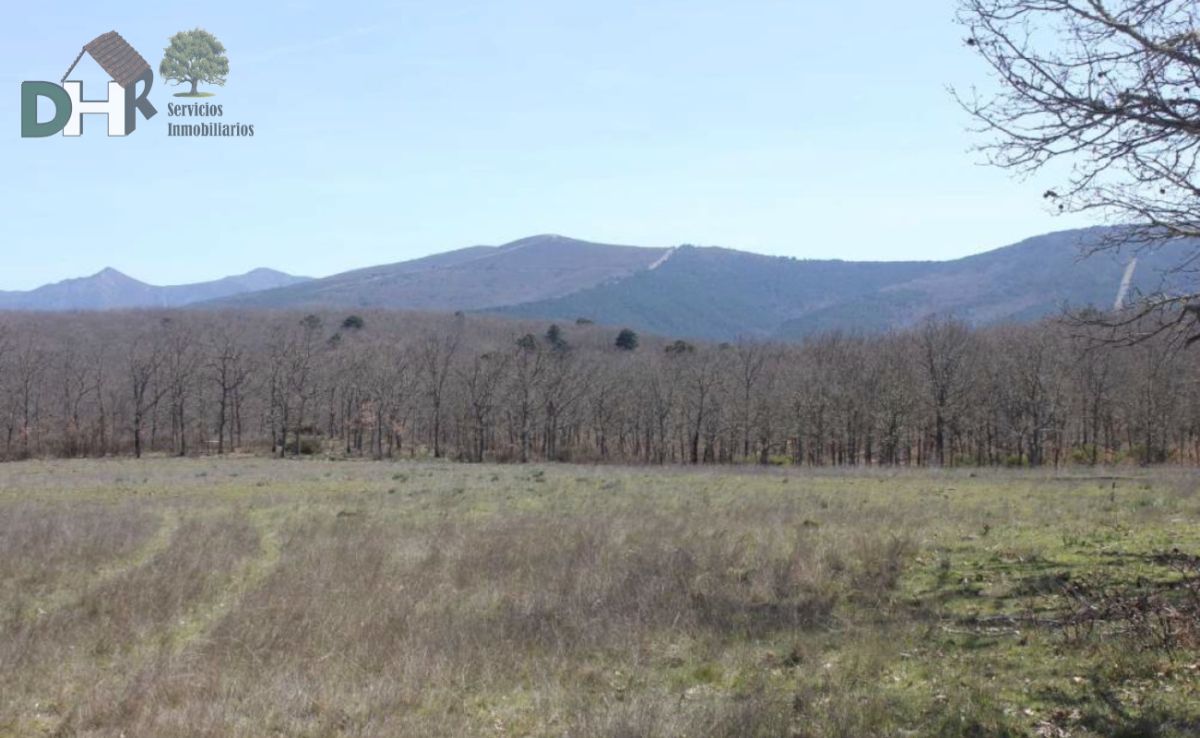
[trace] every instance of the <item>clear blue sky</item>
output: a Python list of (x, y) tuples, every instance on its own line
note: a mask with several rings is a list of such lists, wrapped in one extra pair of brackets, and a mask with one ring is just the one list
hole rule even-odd
[[(965, 117), (946, 93), (946, 85), (986, 81), (952, 21), (953, 0), (808, 2), (793, 0), (533, 0), (526, 2), (254, 2), (117, 1), (26, 4), (0, 27), (0, 106), (3, 176), (0, 180), (0, 289), (22, 289), (111, 266), (156, 284), (196, 281), (265, 266), (316, 276), (481, 243), (499, 243), (546, 231), (606, 242), (664, 246), (687, 242), (803, 257), (861, 259), (946, 259), (984, 250), (1082, 222), (1050, 217), (1039, 198), (1045, 182), (1021, 182), (976, 162)], [(254, 123), (256, 136), (240, 140), (168, 139), (166, 107), (174, 90), (157, 78), (151, 98), (161, 112), (126, 139), (104, 137), (98, 118), (80, 139), (20, 139), (19, 81), (59, 79), (86, 40), (116, 29), (156, 67), (171, 33), (199, 26), (215, 33), (227, 47), (232, 67), (226, 88), (215, 88), (227, 122)], [(104, 84), (103, 74), (87, 59), (79, 65), (86, 92)]]

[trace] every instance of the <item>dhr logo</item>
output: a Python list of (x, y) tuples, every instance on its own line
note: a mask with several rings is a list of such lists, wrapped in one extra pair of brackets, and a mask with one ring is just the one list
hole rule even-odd
[[(107, 115), (108, 136), (125, 136), (135, 131), (138, 112), (148, 119), (158, 112), (147, 98), (154, 78), (152, 69), (145, 59), (114, 30), (97, 37), (85, 45), (60, 81), (61, 85), (43, 81), (26, 81), (21, 84), (21, 135), (25, 138), (49, 137), (61, 131), (64, 136), (80, 136), (82, 132), (82, 117), (87, 114)], [(105, 100), (87, 100), (83, 98), (82, 81), (66, 80), (86, 52), (111, 78)], [(38, 98), (49, 100), (54, 110), (53, 117), (45, 122), (38, 119)], [(137, 90), (139, 82), (145, 83), (139, 94)]]

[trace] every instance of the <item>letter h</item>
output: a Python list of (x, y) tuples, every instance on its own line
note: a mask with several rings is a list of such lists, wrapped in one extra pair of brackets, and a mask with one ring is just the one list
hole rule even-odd
[(85, 114), (105, 114), (107, 118), (109, 136), (125, 136), (129, 131), (127, 124), (126, 90), (118, 83), (114, 81), (108, 82), (108, 99), (100, 101), (82, 100), (82, 81), (64, 81), (63, 86), (71, 100), (72, 113), (63, 130), (63, 136), (80, 136), (82, 132), (82, 119)]

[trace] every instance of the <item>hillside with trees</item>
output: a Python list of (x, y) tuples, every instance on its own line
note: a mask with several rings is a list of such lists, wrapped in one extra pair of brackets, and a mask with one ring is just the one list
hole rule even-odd
[(594, 243), (553, 235), (527, 237), (501, 246), (474, 246), (403, 262), (350, 271), (303, 284), (248, 294), (220, 301), (221, 306), (284, 308), (316, 307), (381, 308), (454, 311), (482, 309), (558, 297), (645, 270), (663, 256), (667, 250)]
[[(651, 332), (721, 340), (746, 336), (794, 339), (830, 331), (873, 332), (912, 327), (932, 315), (953, 315), (972, 325), (1027, 322), (1061, 314), (1065, 308), (1112, 308), (1130, 256), (1106, 252), (1082, 259), (1082, 255), (1112, 229), (1097, 228), (1040, 235), (1014, 245), (955, 260), (938, 262), (859, 262), (772, 257), (725, 249), (680, 247), (659, 268), (560, 298), (498, 309), (501, 314), (561, 320), (582, 316), (601, 322), (632, 325)], [(1181, 254), (1195, 249), (1195, 242), (1177, 242), (1140, 255), (1129, 296), (1157, 293), (1185, 281), (1187, 275), (1169, 274)]]

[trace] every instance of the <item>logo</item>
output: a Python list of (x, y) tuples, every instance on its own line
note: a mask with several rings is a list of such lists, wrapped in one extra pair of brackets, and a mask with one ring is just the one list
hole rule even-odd
[[(23, 138), (45, 138), (61, 132), (64, 136), (77, 137), (83, 134), (83, 116), (91, 114), (106, 116), (108, 136), (127, 136), (135, 131), (139, 114), (148, 120), (159, 112), (149, 100), (155, 74), (145, 59), (115, 31), (110, 31), (85, 44), (58, 84), (42, 81), (26, 81), (21, 84), (21, 134)], [(215, 93), (199, 90), (200, 84), (224, 86), (229, 70), (229, 62), (224, 45), (212, 34), (200, 28), (177, 33), (171, 37), (158, 70), (159, 76), (172, 85), (188, 85), (189, 89), (173, 94), (178, 98), (211, 98)], [(207, 102), (171, 103), (167, 104), (166, 136), (233, 139), (255, 136), (253, 123), (224, 122), (225, 106)], [(106, 100), (85, 99), (82, 81), (68, 79), (86, 53), (109, 77)], [(38, 119), (48, 108), (53, 114), (46, 120)]]
[[(25, 138), (48, 137), (60, 132), (65, 136), (82, 136), (83, 116), (89, 114), (106, 115), (108, 136), (125, 136), (135, 132), (138, 113), (150, 120), (158, 112), (148, 99), (154, 78), (153, 71), (144, 58), (114, 30), (97, 37), (85, 45), (58, 84), (42, 81), (26, 81), (21, 84), (21, 135)], [(107, 100), (84, 100), (82, 81), (67, 80), (85, 54), (87, 54), (112, 78), (107, 87)], [(38, 99), (45, 99), (51, 103), (54, 113), (48, 121), (38, 121)]]

